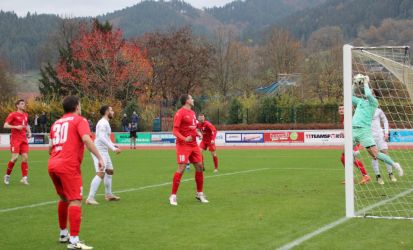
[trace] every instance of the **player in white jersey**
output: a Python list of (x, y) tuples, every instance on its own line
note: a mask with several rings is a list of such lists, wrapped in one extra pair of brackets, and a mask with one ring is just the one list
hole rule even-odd
[[(385, 154), (388, 154), (388, 144), (387, 142), (389, 138), (389, 125), (388, 120), (386, 116), (383, 111), (379, 108), (377, 108), (373, 117), (371, 129), (372, 129), (372, 134), (379, 151)], [(372, 161), (373, 169), (375, 173), (377, 182), (381, 185), (385, 184), (381, 177), (380, 173), (378, 160), (373, 159)], [(396, 182), (397, 180), (393, 174), (392, 170), (392, 166), (386, 163), (387, 172), (389, 176), (391, 182)], [(399, 171), (399, 176), (403, 176), (403, 171), (400, 166), (400, 169), (396, 169)], [(384, 125), (384, 130), (383, 128)]]
[(95, 195), (103, 178), (104, 181), (105, 189), (105, 199), (108, 201), (117, 201), (121, 198), (116, 196), (112, 193), (112, 183), (113, 167), (111, 159), (108, 151), (111, 150), (118, 154), (122, 151), (115, 145), (114, 145), (110, 139), (111, 129), (109, 122), (109, 120), (113, 118), (114, 114), (112, 107), (106, 105), (101, 107), (100, 112), (102, 117), (99, 121), (96, 126), (96, 136), (95, 143), (96, 147), (103, 158), (104, 162), (104, 167), (103, 171), (100, 170), (98, 164), (98, 160), (92, 155), (96, 171), (96, 176), (92, 179), (89, 195), (85, 203), (91, 205), (96, 205), (100, 204), (95, 200)]

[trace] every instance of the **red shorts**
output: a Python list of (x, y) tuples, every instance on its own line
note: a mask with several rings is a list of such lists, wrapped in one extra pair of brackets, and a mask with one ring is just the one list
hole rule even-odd
[(62, 197), (69, 201), (78, 200), (82, 200), (82, 193), (83, 189), (82, 184), (82, 178), (80, 174), (74, 173), (76, 174), (70, 173), (58, 173), (53, 171), (49, 171), (49, 175), (51, 178), (54, 184), (57, 194)]
[(207, 149), (211, 152), (217, 151), (216, 150), (216, 146), (217, 145), (213, 144), (207, 142), (201, 141), (200, 145), (198, 146), (203, 150), (207, 150)]
[(10, 149), (12, 154), (19, 154), (28, 153), (29, 151), (29, 146), (27, 140), (26, 141), (22, 140), (12, 140), (10, 143)]
[(176, 147), (177, 163), (180, 164), (195, 163), (199, 163), (203, 161), (202, 156), (201, 149), (197, 146), (183, 146), (177, 145)]

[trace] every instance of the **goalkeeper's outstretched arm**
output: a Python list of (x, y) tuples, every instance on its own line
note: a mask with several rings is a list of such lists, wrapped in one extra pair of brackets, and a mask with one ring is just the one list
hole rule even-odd
[(368, 76), (365, 76), (364, 83), (364, 94), (367, 98), (370, 103), (377, 106), (378, 105), (378, 101), (377, 100), (373, 94), (372, 91), (369, 86), (369, 80)]

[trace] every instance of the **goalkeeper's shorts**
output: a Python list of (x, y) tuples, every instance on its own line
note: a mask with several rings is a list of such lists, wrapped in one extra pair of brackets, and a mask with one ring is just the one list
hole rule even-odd
[(365, 128), (357, 127), (353, 127), (353, 146), (354, 146), (359, 143), (360, 144), (365, 148), (368, 148), (376, 145), (375, 141), (372, 135), (371, 128)]

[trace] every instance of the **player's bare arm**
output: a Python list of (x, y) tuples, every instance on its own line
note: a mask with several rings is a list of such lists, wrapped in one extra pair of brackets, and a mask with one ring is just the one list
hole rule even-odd
[(6, 122), (4, 125), (4, 128), (7, 129), (16, 129), (21, 130), (26, 127), (22, 125), (20, 125), (14, 126), (9, 124), (9, 123)]
[(32, 134), (31, 129), (29, 125), (26, 126), (27, 132), (28, 139), (29, 138), (33, 137), (32, 136)]
[(212, 129), (211, 128), (212, 132), (212, 137), (211, 144), (213, 145), (215, 144), (215, 140), (217, 135), (217, 128), (216, 130), (215, 126), (211, 125)]

